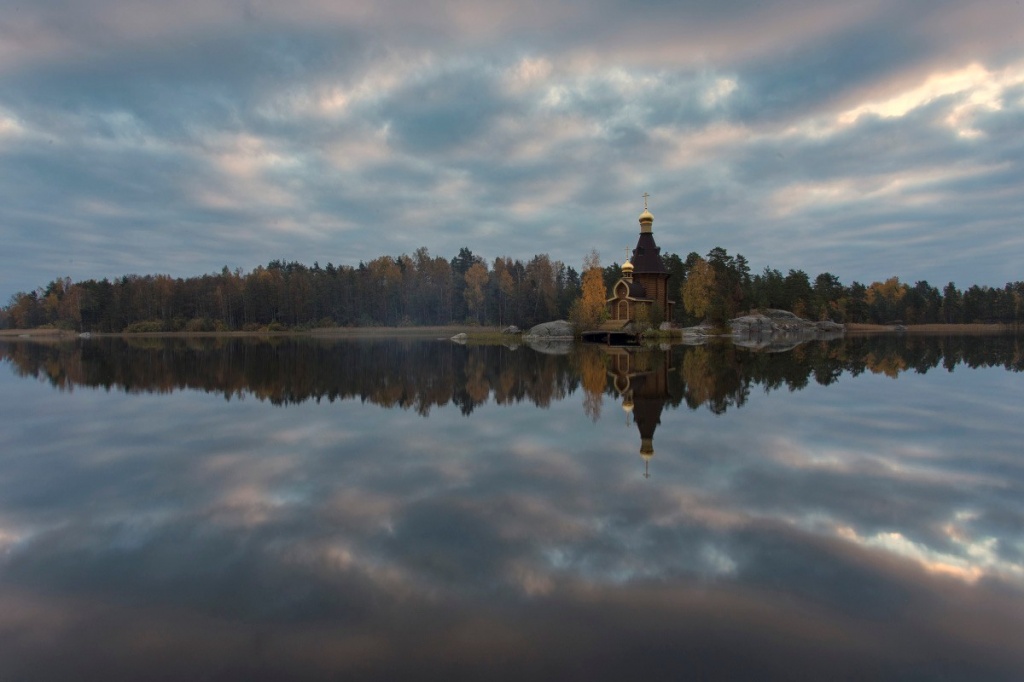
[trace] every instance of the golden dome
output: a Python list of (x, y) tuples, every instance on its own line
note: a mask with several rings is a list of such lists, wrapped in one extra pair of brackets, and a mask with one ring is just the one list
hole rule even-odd
[(649, 211), (647, 201), (649, 197), (649, 194), (645, 192), (643, 196), (644, 200), (644, 211), (640, 214), (639, 219), (641, 226), (641, 232), (649, 232), (651, 225), (653, 222), (653, 216)]
[(640, 229), (641, 233), (652, 233), (653, 216), (646, 207), (639, 217)]
[(628, 260), (623, 263), (621, 268), (624, 273), (633, 273), (634, 267), (631, 262)]

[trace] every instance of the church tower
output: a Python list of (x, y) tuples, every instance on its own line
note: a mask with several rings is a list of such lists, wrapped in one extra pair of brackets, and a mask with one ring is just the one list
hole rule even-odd
[(639, 215), (640, 232), (636, 246), (632, 252), (632, 258), (622, 265), (622, 277), (612, 288), (611, 297), (606, 300), (607, 322), (602, 328), (619, 328), (644, 316), (650, 322), (660, 316), (660, 321), (671, 321), (675, 302), (668, 299), (668, 280), (670, 276), (660, 256), (660, 249), (655, 242), (653, 232), (653, 217), (647, 206), (648, 195), (644, 193), (644, 211)]
[(652, 305), (661, 311), (663, 321), (671, 320), (673, 303), (668, 300), (668, 280), (670, 275), (665, 267), (660, 255), (661, 250), (655, 242), (652, 228), (654, 218), (647, 206), (647, 193), (644, 197), (645, 201), (644, 211), (639, 215), (640, 233), (631, 261), (633, 268), (633, 281), (642, 286), (648, 299), (652, 301)]

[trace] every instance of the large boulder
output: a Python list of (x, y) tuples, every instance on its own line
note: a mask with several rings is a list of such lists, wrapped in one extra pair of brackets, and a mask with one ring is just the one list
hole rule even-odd
[(800, 343), (811, 340), (826, 340), (842, 336), (845, 331), (845, 326), (829, 321), (815, 322), (803, 319), (788, 311), (773, 309), (769, 309), (730, 320), (729, 324), (734, 341), (738, 345), (750, 348), (780, 350), (789, 349)]
[(763, 334), (769, 334), (773, 332), (775, 324), (771, 318), (761, 314), (756, 314), (738, 317), (730, 321), (729, 326), (734, 336), (741, 336)]
[(679, 335), (674, 342), (687, 346), (700, 346), (706, 344), (714, 337), (713, 330), (708, 326), (702, 323), (701, 325), (690, 327), (675, 328), (674, 331), (678, 333)]
[(533, 327), (524, 335), (524, 338), (540, 340), (565, 339), (574, 339), (574, 331), (570, 323), (564, 320), (559, 320), (540, 324)]
[(521, 337), (533, 349), (540, 352), (552, 354), (567, 354), (571, 349), (575, 340), (574, 329), (565, 319), (551, 322), (543, 323), (533, 327)]

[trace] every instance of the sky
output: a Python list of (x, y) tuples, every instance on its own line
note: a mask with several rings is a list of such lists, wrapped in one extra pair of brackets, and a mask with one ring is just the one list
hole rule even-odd
[(435, 1), (237, 0), (0, 0), (0, 302), (64, 276), (75, 280), (161, 273), (185, 277), (283, 260), (351, 265), (422, 248), (449, 259), (465, 246), (481, 257), (548, 255), (578, 269), (592, 248), (609, 264), (635, 244), (644, 193), (649, 193), (655, 236), (664, 252), (705, 254), (717, 245), (746, 257), (755, 273), (766, 267), (832, 273), (845, 283), (888, 279), (997, 286), (1024, 278), (1024, 7), (1020, 0), (785, 0), (716, 2)]

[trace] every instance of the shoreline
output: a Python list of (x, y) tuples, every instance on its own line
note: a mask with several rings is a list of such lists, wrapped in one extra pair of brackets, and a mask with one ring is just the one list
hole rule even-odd
[(959, 335), (982, 334), (996, 334), (1011, 333), (1015, 331), (1013, 324), (994, 323), (940, 324), (898, 325), (885, 325), (861, 323), (849, 323), (845, 325), (845, 333), (855, 335), (893, 333), (906, 334), (954, 334)]
[[(90, 332), (88, 338), (240, 338), (305, 336), (318, 337), (363, 338), (385, 337), (428, 338), (443, 337), (448, 338), (460, 333), (465, 333), (470, 336), (477, 335), (493, 335), (502, 333), (499, 328), (462, 325), (446, 326), (402, 327), (338, 327), (301, 330), (267, 331), (176, 332), (147, 332), (137, 333), (115, 332)], [(0, 331), (0, 339), (67, 340), (79, 338), (80, 334), (72, 331), (57, 329), (13, 329)]]
[[(445, 326), (405, 327), (335, 327), (304, 330), (265, 331), (189, 332), (152, 332), (136, 333), (114, 332), (88, 334), (93, 338), (248, 338), (302, 336), (326, 338), (378, 338), (382, 337), (423, 338), (448, 338), (464, 332), (469, 337), (502, 336), (500, 327), (483, 327), (467, 325)], [(859, 323), (849, 323), (844, 326), (846, 335), (899, 334), (969, 335), (1004, 334), (1016, 332), (1013, 324), (950, 324), (886, 325)], [(80, 333), (59, 329), (9, 329), (0, 331), (0, 339), (68, 340), (78, 338)]]

